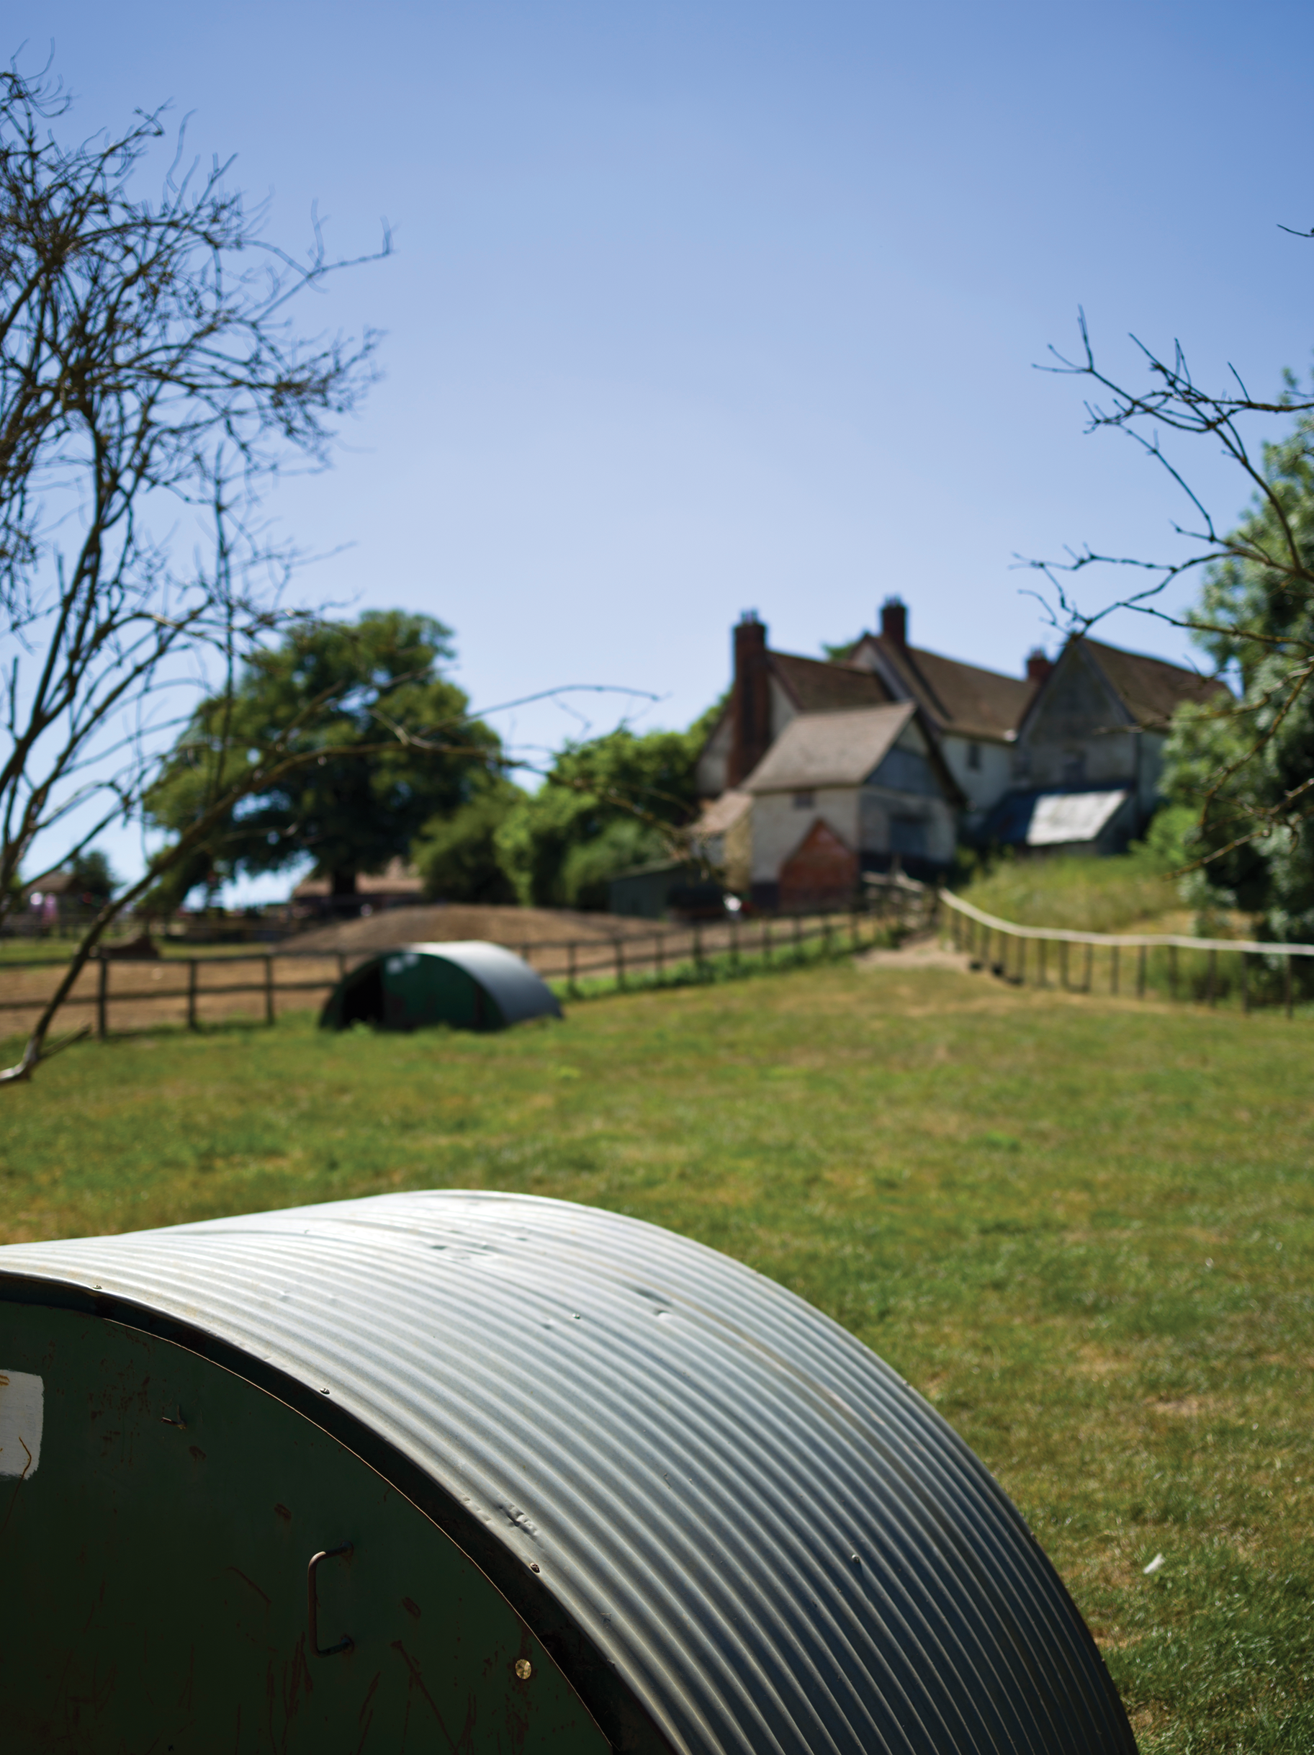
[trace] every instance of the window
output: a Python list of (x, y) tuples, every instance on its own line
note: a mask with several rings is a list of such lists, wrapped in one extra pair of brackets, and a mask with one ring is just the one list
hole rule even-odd
[(968, 744), (967, 755), (967, 765), (970, 770), (979, 771), (981, 767), (981, 749), (978, 743), (973, 742)]
[(812, 810), (815, 806), (815, 795), (813, 789), (797, 790), (793, 796), (793, 805), (795, 809)]

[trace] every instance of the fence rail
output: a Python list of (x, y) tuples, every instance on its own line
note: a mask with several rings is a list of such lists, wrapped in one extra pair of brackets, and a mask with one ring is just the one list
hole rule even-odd
[[(864, 907), (742, 921), (734, 919), (687, 926), (545, 941), (496, 939), (573, 997), (600, 987), (652, 986), (783, 963), (811, 953), (853, 952), (868, 947), (895, 928), (924, 923), (934, 893), (911, 894), (911, 887), (891, 886), (866, 899)], [(110, 956), (91, 959), (61, 1009), (93, 1014), (96, 1034), (107, 1036), (113, 1016), (121, 1028), (148, 1028), (162, 1022), (185, 1022), (190, 1029), (221, 1016), (249, 1015), (253, 995), (267, 1025), (276, 1022), (280, 996), (326, 994), (352, 968), (399, 945), (356, 950), (282, 949), (185, 958), (129, 959)], [(36, 1013), (47, 1003), (56, 983), (38, 973), (67, 967), (67, 958), (10, 959), (0, 964), (0, 1014)], [(258, 979), (232, 981), (239, 965), (260, 965)]]
[[(1057, 946), (1057, 984), (1067, 991), (1092, 992), (1095, 951), (1104, 950), (1109, 991), (1118, 995), (1122, 986), (1122, 951), (1135, 951), (1135, 992), (1142, 999), (1150, 989), (1151, 959), (1158, 952), (1170, 997), (1177, 999), (1184, 984), (1211, 1006), (1227, 995), (1232, 985), (1228, 968), (1219, 957), (1235, 957), (1240, 999), (1245, 1012), (1268, 1000), (1281, 1004), (1289, 1018), (1294, 1012), (1293, 963), (1314, 957), (1314, 945), (1196, 937), (1170, 934), (1109, 934), (1026, 926), (993, 916), (946, 890), (938, 893), (939, 907), (950, 915), (949, 932), (957, 949), (967, 952), (978, 966), (990, 968), (1011, 981), (1049, 986), (1047, 946)], [(1075, 945), (1085, 950), (1080, 981), (1072, 983), (1071, 950)], [(1204, 971), (1182, 971), (1182, 952), (1204, 956)], [(1026, 952), (1033, 944), (1038, 952), (1032, 961)]]

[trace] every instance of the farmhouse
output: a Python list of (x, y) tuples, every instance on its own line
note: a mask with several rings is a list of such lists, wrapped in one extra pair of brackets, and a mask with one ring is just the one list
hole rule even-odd
[(856, 889), (861, 872), (900, 864), (930, 876), (948, 866), (958, 841), (1040, 849), (1114, 853), (1143, 830), (1157, 803), (1163, 744), (1177, 706), (1227, 697), (1224, 685), (1183, 667), (1079, 637), (1069, 641), (1056, 662), (1034, 649), (1016, 678), (908, 645), (908, 608), (892, 597), (880, 609), (879, 627), (828, 661), (772, 651), (764, 624), (750, 611), (733, 630), (733, 679), (729, 697), (703, 748), (696, 775), (704, 812), (692, 835), (696, 851), (724, 873), (728, 888), (763, 905), (795, 906)]
[(998, 844), (1041, 849), (1105, 853), (1121, 851), (1132, 837), (1142, 833), (1158, 803), (1163, 748), (1174, 711), (1187, 702), (1204, 705), (1229, 698), (1225, 684), (1183, 667), (1079, 637), (1069, 641), (1022, 716), (1013, 751), (1013, 787), (987, 822), (985, 838)]
[(796, 715), (744, 783), (743, 791), (751, 801), (751, 896), (756, 905), (794, 909), (846, 902), (857, 891), (862, 871), (887, 869), (897, 860), (911, 873), (929, 875), (948, 866), (955, 852), (957, 816), (964, 800), (919, 709), (910, 702), (835, 712)]

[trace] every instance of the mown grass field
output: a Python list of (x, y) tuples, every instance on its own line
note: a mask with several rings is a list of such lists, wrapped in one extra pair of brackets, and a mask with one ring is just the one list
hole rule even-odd
[(573, 1007), (566, 1023), (491, 1036), (319, 1036), (308, 1018), (82, 1044), (50, 1063), (32, 1085), (0, 1093), (0, 1234), (5, 1241), (160, 1224), (215, 1214), (420, 1185), (515, 1188), (601, 1204), (674, 1227), (750, 1262), (830, 1311), (926, 1393), (1000, 1476), (1060, 1569), (1102, 1644), (1148, 1755), (1314, 1749), (1314, 1178), (1314, 1025), (1008, 987), (979, 974), (846, 962), (740, 982), (601, 998)]

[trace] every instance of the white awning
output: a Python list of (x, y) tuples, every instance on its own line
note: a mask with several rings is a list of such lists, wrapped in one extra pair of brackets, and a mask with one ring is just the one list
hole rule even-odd
[(1028, 846), (1047, 846), (1094, 841), (1130, 795), (1126, 790), (1112, 791), (1044, 794), (1037, 797), (1026, 836)]

